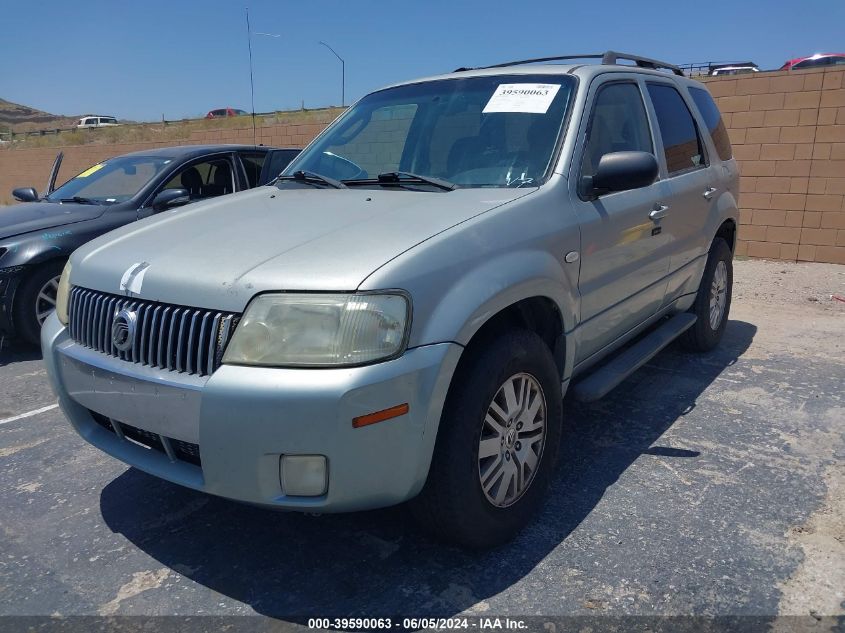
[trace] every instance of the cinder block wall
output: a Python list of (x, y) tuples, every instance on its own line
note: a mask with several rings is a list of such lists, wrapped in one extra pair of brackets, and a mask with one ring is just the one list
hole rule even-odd
[[(845, 263), (845, 67), (826, 69), (786, 72), (768, 72), (737, 77), (707, 78), (706, 83), (722, 111), (742, 174), (738, 255), (797, 261)], [(181, 142), (67, 146), (59, 182), (106, 158), (124, 153), (163, 145), (206, 143), (253, 143), (251, 127), (196, 132)], [(57, 148), (5, 149), (0, 150), (0, 201), (11, 202), (11, 188), (33, 185), (40, 189), (44, 187)], [(331, 121), (322, 121), (299, 125), (271, 125), (258, 127), (258, 142), (268, 145), (303, 147)]]
[(843, 83), (845, 67), (787, 72), (768, 72), (736, 77), (708, 78), (705, 83), (721, 109), (741, 171), (741, 212), (738, 251), (740, 255), (797, 261), (813, 261), (845, 264), (845, 87)]

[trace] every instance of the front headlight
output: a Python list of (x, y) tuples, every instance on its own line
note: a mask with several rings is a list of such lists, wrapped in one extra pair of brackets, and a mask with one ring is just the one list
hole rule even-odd
[(62, 273), (57, 291), (56, 304), (56, 311), (58, 318), (62, 324), (67, 325), (68, 321), (68, 303), (70, 284), (71, 263), (68, 261)]
[(387, 359), (401, 354), (406, 343), (410, 306), (407, 298), (400, 294), (266, 294), (255, 297), (248, 306), (224, 354), (223, 363), (269, 366), (308, 367), (330, 367), (359, 365)]

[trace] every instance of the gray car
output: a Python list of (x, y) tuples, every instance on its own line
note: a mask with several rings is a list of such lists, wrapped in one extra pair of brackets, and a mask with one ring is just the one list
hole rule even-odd
[(97, 239), (74, 252), (61, 280), (56, 311), (41, 332), (47, 367), (62, 410), (89, 443), (148, 473), (205, 492), (273, 508), (321, 513), (377, 508), (408, 501), (421, 523), (452, 542), (483, 548), (512, 538), (538, 507), (553, 473), (562, 433), (563, 394), (587, 401), (601, 397), (676, 337), (694, 350), (709, 350), (719, 342), (729, 316), (739, 177), (720, 113), (705, 88), (668, 63), (609, 52), (595, 64), (555, 58), (473, 69), (396, 85), (365, 96), (324, 131), (297, 157), (274, 184), (136, 222)]

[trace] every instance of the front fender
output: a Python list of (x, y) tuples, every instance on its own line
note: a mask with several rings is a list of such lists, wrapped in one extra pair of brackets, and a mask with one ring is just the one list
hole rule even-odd
[[(379, 268), (361, 283), (359, 290), (404, 289), (413, 297), (413, 313), (409, 347), (449, 342), (467, 345), (474, 335), (491, 317), (517, 302), (534, 297), (550, 299), (560, 315), (564, 335), (573, 331), (580, 315), (580, 297), (578, 290), (579, 262), (565, 263), (565, 256), (578, 253), (580, 249), (580, 232), (576, 215), (565, 201), (566, 183), (560, 180), (543, 187), (536, 193), (491, 210), (428, 239)], [(564, 374), (571, 368), (571, 362), (565, 362)], [(573, 346), (566, 345), (567, 358)]]
[(519, 301), (533, 297), (546, 297), (554, 303), (562, 319), (564, 332), (572, 331), (576, 322), (577, 312), (577, 297), (573, 290), (575, 286), (567, 276), (558, 261), (546, 251), (517, 251), (502, 254), (470, 270), (455, 280), (422, 322), (422, 328), (414, 338), (428, 343), (453, 341), (466, 346), (477, 331), (494, 315)]
[(17, 241), (10, 246), (0, 262), (0, 267), (5, 268), (20, 266), (33, 267), (54, 259), (67, 259), (73, 249), (60, 242), (44, 240), (38, 238)]
[(20, 235), (4, 240), (0, 243), (7, 251), (0, 261), (0, 267), (21, 266), (36, 266), (54, 259), (68, 259), (73, 251), (80, 245), (104, 231), (98, 227), (94, 228), (88, 223), (78, 223), (53, 228), (41, 231)]
[(0, 240), (0, 248), (5, 248), (6, 252), (0, 259), (0, 267), (23, 266), (36, 266), (52, 259), (68, 259), (72, 252), (87, 242), (111, 230), (135, 220), (138, 212), (133, 208), (127, 209), (110, 209), (100, 217), (66, 224), (46, 229), (20, 234)]

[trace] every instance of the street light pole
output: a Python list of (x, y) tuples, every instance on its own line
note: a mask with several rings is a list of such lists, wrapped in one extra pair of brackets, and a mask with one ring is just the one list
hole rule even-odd
[(318, 43), (329, 49), (337, 58), (341, 62), (342, 66), (342, 107), (346, 106), (345, 105), (345, 62), (330, 45), (322, 41)]

